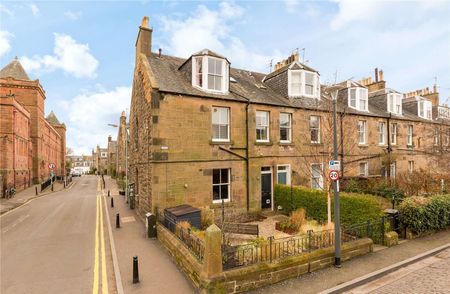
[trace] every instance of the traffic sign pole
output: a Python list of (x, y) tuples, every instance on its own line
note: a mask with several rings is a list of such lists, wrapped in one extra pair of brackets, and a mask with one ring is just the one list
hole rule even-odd
[[(335, 261), (334, 265), (339, 268), (341, 265), (341, 251), (340, 220), (340, 214), (339, 191), (338, 189), (339, 185), (339, 180), (337, 177), (337, 180), (333, 181), (334, 199), (334, 219), (335, 225), (334, 223), (335, 231)], [(337, 98), (338, 90), (332, 94), (334, 94), (333, 101), (333, 137), (334, 141), (333, 144), (334, 154), (333, 158), (336, 162), (338, 160), (337, 139), (337, 120), (336, 116)]]

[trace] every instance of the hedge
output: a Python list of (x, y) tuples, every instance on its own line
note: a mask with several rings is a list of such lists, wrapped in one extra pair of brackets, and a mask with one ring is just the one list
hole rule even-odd
[[(327, 196), (325, 191), (310, 189), (302, 187), (292, 187), (292, 194), (291, 187), (283, 185), (276, 185), (274, 193), (275, 203), (276, 207), (281, 206), (283, 211), (290, 212), (301, 207), (305, 208), (307, 217), (316, 220), (321, 223), (327, 222)], [(341, 225), (349, 225), (361, 223), (371, 219), (378, 219), (383, 215), (382, 208), (376, 196), (364, 194), (346, 193), (340, 192), (340, 199)], [(333, 216), (333, 194), (331, 194), (332, 202), (331, 207)]]
[(450, 226), (450, 195), (439, 195), (427, 198), (418, 196), (406, 198), (399, 207), (399, 211), (401, 216), (401, 222), (415, 233), (419, 234), (424, 232), (445, 229)]

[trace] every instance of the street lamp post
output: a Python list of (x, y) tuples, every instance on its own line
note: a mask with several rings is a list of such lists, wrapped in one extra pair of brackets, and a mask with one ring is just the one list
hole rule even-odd
[[(128, 203), (128, 129), (129, 127), (126, 123), (125, 126), (125, 198)], [(108, 124), (108, 126), (118, 128), (119, 126), (115, 124)]]
[[(335, 260), (334, 265), (337, 267), (341, 267), (341, 249), (340, 214), (339, 191), (339, 179), (333, 181), (334, 199), (334, 217), (335, 239)], [(337, 132), (337, 98), (339, 90), (342, 87), (336, 86), (332, 86), (329, 90), (332, 98), (333, 104), (333, 160), (338, 160)]]

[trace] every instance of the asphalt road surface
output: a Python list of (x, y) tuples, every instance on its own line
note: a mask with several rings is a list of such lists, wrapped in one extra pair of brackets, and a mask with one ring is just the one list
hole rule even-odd
[(98, 178), (94, 176), (84, 176), (79, 178), (74, 178), (74, 183), (70, 188), (38, 198), (0, 217), (1, 237), (0, 241), (1, 251), (0, 292), (4, 294), (9, 293), (115, 293), (110, 247), (103, 205)]

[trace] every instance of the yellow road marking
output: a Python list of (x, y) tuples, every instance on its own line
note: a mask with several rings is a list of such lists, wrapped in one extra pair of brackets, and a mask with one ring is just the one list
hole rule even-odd
[(107, 272), (106, 264), (105, 249), (104, 235), (103, 220), (103, 210), (101, 204), (103, 196), (98, 196), (99, 198), (100, 219), (100, 227), (101, 247), (102, 267), (102, 293), (104, 294), (108, 294)]
[(98, 252), (98, 242), (99, 222), (99, 199), (97, 195), (96, 197), (96, 221), (95, 242), (95, 250), (94, 267), (94, 271), (93, 288), (92, 293), (94, 294), (98, 294), (99, 284), (99, 280), (98, 273), (99, 269), (99, 264), (98, 257), (99, 259)]

